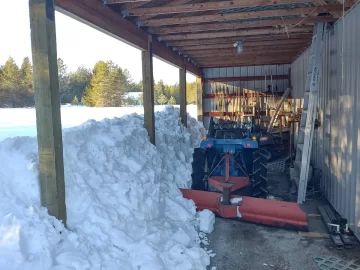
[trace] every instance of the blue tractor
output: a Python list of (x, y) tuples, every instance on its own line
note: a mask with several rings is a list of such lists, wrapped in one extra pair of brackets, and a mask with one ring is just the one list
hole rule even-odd
[(251, 136), (251, 130), (242, 126), (235, 122), (219, 123), (215, 123), (213, 118), (211, 118), (207, 135), (201, 143), (199, 148), (194, 149), (192, 168), (192, 189), (196, 190), (211, 191), (219, 191), (224, 193), (223, 199), (225, 203), (230, 203), (230, 198), (231, 194), (258, 197), (267, 197), (267, 169), (266, 165), (267, 159), (267, 153), (259, 148), (258, 138)]

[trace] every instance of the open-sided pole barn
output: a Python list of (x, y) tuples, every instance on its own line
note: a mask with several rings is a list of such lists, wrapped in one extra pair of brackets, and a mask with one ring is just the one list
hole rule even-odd
[[(198, 88), (198, 119), (206, 122), (206, 117), (215, 113), (211, 102), (217, 94), (211, 91), (212, 84), (231, 83), (233, 88), (238, 87), (261, 92), (267, 92), (266, 80), (271, 79), (277, 87), (275, 92), (282, 93), (290, 83), (290, 78), (297, 77), (293, 72), (289, 75), (291, 64), (311, 45), (313, 24), (321, 22), (332, 24), (357, 3), (353, 0), (310, 0), (234, 0), (230, 1), (208, 0), (36, 0), (29, 0), (36, 100), (42, 203), (49, 208), (49, 213), (66, 222), (59, 93), (56, 60), (55, 10), (61, 12), (131, 45), (142, 50), (142, 61), (144, 90), (144, 125), (148, 132), (151, 142), (155, 144), (153, 78), (152, 56), (154, 56), (179, 68), (181, 113), (182, 122), (186, 125), (186, 72), (196, 75)], [(360, 222), (359, 205), (350, 212), (345, 213), (355, 222)], [(292, 81), (293, 86), (297, 89), (298, 81)], [(237, 52), (240, 43), (241, 53)], [(359, 17), (359, 6), (356, 11)], [(357, 179), (357, 190), (360, 184)], [(295, 68), (302, 69), (297, 64)]]

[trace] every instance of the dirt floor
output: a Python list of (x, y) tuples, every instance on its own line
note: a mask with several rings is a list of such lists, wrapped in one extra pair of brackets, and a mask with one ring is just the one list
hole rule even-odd
[[(214, 231), (209, 236), (210, 245), (206, 247), (212, 250), (216, 254), (209, 269), (223, 270), (282, 269), (286, 270), (319, 269), (313, 259), (318, 256), (331, 256), (348, 261), (358, 260), (354, 262), (360, 265), (360, 246), (357, 242), (352, 249), (337, 250), (329, 238), (301, 237), (297, 231), (292, 231), (276, 228), (257, 225), (234, 220), (228, 220), (217, 217)], [(326, 229), (317, 211), (317, 205), (327, 203), (325, 200), (309, 200), (305, 205), (305, 211), (310, 214), (309, 221), (309, 230), (313, 232), (317, 232), (322, 234), (327, 233)], [(281, 173), (271, 173), (268, 175), (270, 187), (274, 192), (272, 194), (286, 194), (290, 188), (285, 174)], [(360, 269), (360, 268), (348, 268), (350, 269)]]

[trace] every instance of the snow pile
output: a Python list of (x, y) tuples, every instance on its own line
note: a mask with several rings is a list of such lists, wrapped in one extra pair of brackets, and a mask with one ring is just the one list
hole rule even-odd
[(213, 231), (215, 222), (215, 215), (209, 210), (205, 209), (197, 214), (198, 215), (200, 231), (201, 231), (205, 233), (210, 233)]
[[(199, 233), (195, 228), (201, 227), (201, 219), (197, 218), (193, 201), (185, 200), (177, 187), (190, 187), (191, 162), (193, 147), (199, 144), (203, 130), (203, 126), (191, 117), (188, 122), (189, 128), (184, 128), (179, 121), (179, 110), (169, 106), (162, 112), (156, 113), (157, 149), (149, 143), (146, 131), (143, 127), (143, 117), (136, 114), (99, 122), (91, 120), (78, 127), (67, 130), (63, 134), (67, 209), (69, 230), (65, 229), (59, 221), (48, 215), (46, 209), (41, 207), (39, 197), (37, 143), (35, 138), (25, 137), (4, 140), (0, 145), (0, 269), (32, 269), (72, 270), (89, 269), (110, 270), (114, 269), (131, 270), (205, 269), (210, 262), (210, 255), (198, 245)], [(207, 215), (210, 220), (213, 216)]]

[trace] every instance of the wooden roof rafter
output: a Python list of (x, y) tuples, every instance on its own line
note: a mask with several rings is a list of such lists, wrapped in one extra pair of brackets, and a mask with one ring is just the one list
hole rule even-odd
[[(289, 63), (311, 43), (313, 24), (317, 22), (336, 22), (337, 13), (342, 12), (343, 5), (338, 2), (343, 0), (212, 0), (106, 0), (113, 2), (121, 2), (114, 11), (121, 13), (128, 21), (151, 34), (156, 39), (179, 54), (193, 61), (201, 67), (217, 64), (222, 65), (235, 63), (246, 64), (256, 64), (260, 63), (275, 64), (276, 62)], [(233, 44), (237, 41), (243, 41), (244, 51), (239, 57)], [(108, 7), (117, 6), (108, 3)], [(345, 0), (350, 2), (355, 0)]]
[[(142, 50), (148, 50), (148, 44), (149, 34), (124, 18), (119, 14), (115, 12), (98, 0), (55, 0), (55, 4), (56, 10), (69, 16), (85, 23), (112, 36), (136, 47)], [(152, 46), (153, 54), (163, 60), (179, 67), (183, 67), (185, 58), (180, 55), (179, 54), (155, 39), (153, 39)], [(200, 75), (201, 73), (200, 69), (191, 61), (186, 61), (187, 71), (196, 75)]]
[[(167, 5), (145, 8), (137, 8), (133, 9), (129, 12), (128, 16), (139, 16), (141, 20), (141, 16), (153, 15), (154, 16), (163, 14), (186, 13), (200, 11), (198, 12), (209, 11), (217, 11), (222, 9), (241, 8), (247, 7), (268, 6), (279, 4), (304, 3), (307, 0), (234, 0), (230, 1), (213, 1), (190, 4), (175, 5)], [(309, 0), (310, 3), (312, 0)]]
[(283, 26), (284, 24), (288, 26), (292, 26), (300, 23), (300, 26), (308, 24), (312, 24), (318, 22), (333, 22), (337, 20), (331, 16), (310, 17), (311, 16), (306, 18), (282, 19), (257, 20), (241, 22), (225, 23), (214, 22), (216, 23), (196, 24), (183, 25), (169, 26), (165, 26), (152, 28), (152, 32), (155, 34), (160, 35), (191, 32), (192, 33), (197, 32), (201, 32), (232, 29), (234, 30), (238, 29), (257, 28), (273, 26)]
[(151, 19), (140, 22), (142, 26), (147, 26), (152, 27), (168, 25), (191, 24), (205, 23), (216, 22), (221, 22), (234, 20), (256, 18), (281, 16), (300, 15), (304, 14), (305, 15), (321, 13), (326, 13), (336, 11), (342, 11), (342, 5), (339, 4), (335, 5), (331, 5), (323, 6), (287, 9), (282, 9), (268, 10), (248, 12), (230, 13), (198, 16), (191, 16), (175, 18), (171, 18)]

